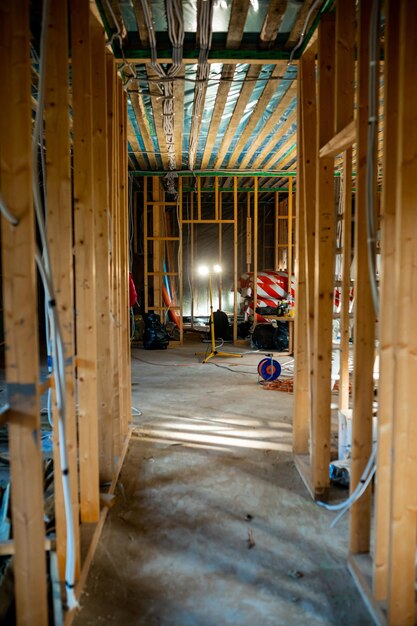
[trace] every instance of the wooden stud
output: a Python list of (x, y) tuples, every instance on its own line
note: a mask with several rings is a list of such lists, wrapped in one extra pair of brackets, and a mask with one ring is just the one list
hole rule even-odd
[[(301, 75), (298, 84), (297, 129), (298, 137), (297, 191), (296, 198), (297, 207), (296, 214), (296, 236), (295, 279), (296, 286), (295, 299), (295, 309), (296, 313), (295, 322), (294, 406), (293, 417), (293, 450), (295, 455), (308, 454), (310, 405), (309, 392), (309, 355), (307, 302), (308, 298), (306, 283), (306, 240), (304, 236), (306, 215), (305, 204), (305, 170), (304, 166), (305, 156), (303, 137), (305, 118), (305, 110), (303, 74)], [(278, 254), (279, 195), (276, 191), (275, 198), (276, 231), (275, 270), (279, 267)]]
[(179, 178), (178, 183), (179, 204), (178, 208), (179, 212), (178, 219), (179, 217), (179, 266), (178, 270), (179, 274), (179, 296), (180, 318), (180, 343), (183, 343), (184, 330), (183, 325), (183, 233), (182, 225), (183, 215), (183, 183), (182, 178)]
[(40, 438), (40, 405), (37, 387), (39, 379), (38, 347), (37, 294), (34, 257), (35, 249), (35, 224), (32, 200), (32, 174), (31, 126), (32, 122), (29, 4), (26, 0), (14, 3), (0, 3), (0, 77), (2, 87), (0, 91), (0, 171), (2, 196), (7, 207), (19, 221), (18, 226), (11, 226), (5, 219), (1, 218), (2, 277), (3, 289), (6, 371), (10, 409), (8, 413), (13, 536), (15, 544), (14, 569), (17, 625), (45, 626), (48, 622), (46, 576), (42, 457)]
[[(315, 309), (314, 332), (314, 369), (312, 403), (312, 436), (311, 457), (312, 487), (315, 497), (326, 497), (329, 485), (330, 441), (331, 433), (331, 370), (334, 279), (335, 226), (333, 159), (327, 157), (319, 160), (317, 172), (317, 195), (315, 261)], [(333, 119), (335, 32), (334, 15), (324, 14), (320, 22), (318, 40), (318, 146), (326, 143), (333, 134)]]
[[(153, 303), (155, 307), (162, 307), (162, 281), (160, 277), (162, 270), (162, 260), (164, 244), (157, 240), (153, 244), (153, 298)], [(162, 235), (161, 224), (161, 210), (159, 202), (161, 199), (161, 191), (158, 177), (153, 177), (152, 182), (152, 195), (154, 203), (152, 210), (152, 232), (154, 236), (158, 236)]]
[[(216, 219), (220, 220), (218, 228), (218, 262), (221, 268), (222, 266), (223, 237), (223, 226), (221, 222), (222, 216), (222, 196), (218, 192), (218, 177), (215, 177), (215, 197), (217, 195), (217, 203), (218, 207), (216, 212), (217, 214)], [(218, 275), (218, 297), (219, 309), (222, 310), (222, 271)]]
[(251, 198), (250, 193), (247, 193), (247, 208), (246, 231), (246, 258), (247, 270), (248, 274), (251, 270), (252, 256), (252, 230), (251, 207)]
[(314, 303), (315, 253), (316, 208), (317, 150), (317, 135), (316, 126), (317, 120), (316, 83), (316, 68), (315, 53), (308, 51), (303, 54), (299, 68), (301, 79), (301, 89), (303, 120), (301, 138), (303, 145), (303, 157), (301, 161), (303, 169), (303, 204), (305, 213), (304, 222), (305, 255), (306, 293), (306, 305), (308, 309), (308, 332), (307, 336), (308, 350), (308, 367), (310, 374), (309, 380), (310, 394), (310, 415), (311, 413), (312, 383), (314, 356), (314, 320), (315, 316)]
[(121, 147), (122, 161), (121, 172), (123, 188), (123, 241), (124, 257), (122, 281), (122, 309), (124, 312), (124, 319), (123, 332), (124, 336), (123, 369), (122, 373), (124, 385), (125, 403), (125, 408), (123, 438), (124, 445), (132, 419), (131, 382), (130, 329), (129, 283), (129, 195), (128, 172), (128, 164), (127, 157), (128, 153), (127, 132), (127, 92), (121, 89), (122, 98), (121, 102), (122, 106), (122, 121), (123, 125), (121, 135)]
[[(366, 168), (368, 148), (368, 137), (369, 57), (369, 31), (372, 0), (362, 0), (359, 6), (358, 35), (357, 92), (357, 158), (355, 221), (355, 292), (354, 337), (353, 406), (352, 431), (352, 460), (350, 482), (351, 491), (355, 489), (362, 475), (372, 451), (372, 429), (373, 425), (372, 414), (374, 395), (373, 371), (375, 352), (375, 316), (370, 283), (367, 238), (366, 199)], [(350, 551), (355, 554), (368, 552), (370, 546), (371, 490), (370, 487), (352, 507), (350, 515)]]
[[(334, 132), (340, 136), (349, 126), (353, 127), (352, 144), (356, 138), (356, 126), (353, 120), (354, 110), (355, 52), (355, 0), (337, 0), (336, 15), (336, 48), (335, 71), (335, 109)], [(340, 297), (341, 301), (340, 322), (340, 370), (339, 393), (339, 410), (345, 410), (349, 408), (349, 359), (350, 313), (351, 257), (352, 201), (352, 150), (349, 146), (343, 156), (343, 193), (342, 244), (342, 268)]]
[(279, 242), (279, 192), (274, 192), (274, 270), (278, 272), (278, 268), (279, 264), (278, 262), (279, 248), (278, 246)]
[(353, 121), (354, 108), (355, 54), (355, 0), (337, 0), (336, 5), (336, 52), (335, 75), (335, 103), (334, 134), (339, 133)]
[(394, 404), (392, 442), (391, 513), (388, 583), (388, 622), (390, 626), (413, 626), (415, 622), (416, 531), (417, 493), (417, 401), (416, 373), (417, 331), (415, 312), (415, 302), (417, 291), (417, 275), (415, 263), (417, 240), (417, 223), (415, 207), (417, 192), (417, 84), (409, 78), (414, 70), (417, 53), (417, 35), (415, 3), (410, 0), (404, 0), (400, 6), (399, 60), (398, 71), (398, 145), (396, 238), (395, 252), (396, 278), (396, 336), (394, 360), (395, 372), (393, 384)]
[(237, 183), (237, 178), (235, 175), (234, 180), (234, 223), (233, 230), (234, 228), (233, 249), (233, 287), (234, 291), (233, 326), (233, 341), (236, 342), (237, 340), (237, 300), (238, 278), (238, 206)]
[[(74, 354), (75, 350), (74, 327), (74, 300), (73, 251), (72, 230), (71, 159), (68, 70), (68, 15), (66, 6), (53, 1), (50, 5), (49, 12), (45, 75), (45, 141), (46, 153), (47, 217), (47, 235), (57, 308), (65, 350), (66, 366), (66, 407), (65, 428), (75, 534), (76, 574), (78, 578), (80, 566), (77, 437), (75, 390), (75, 375)], [(59, 448), (60, 444), (58, 433), (58, 413), (54, 402), (53, 414), (54, 432), (54, 485), (56, 541), (60, 581), (65, 581), (66, 545), (66, 523)]]
[(144, 223), (143, 230), (144, 261), (144, 309), (147, 314), (149, 305), (149, 293), (148, 270), (148, 227), (147, 204), (147, 179), (146, 176), (143, 180), (143, 219)]
[(254, 178), (254, 196), (253, 239), (253, 247), (254, 251), (253, 256), (253, 301), (254, 317), (253, 324), (256, 328), (257, 320), (257, 315), (256, 311), (257, 305), (257, 289), (258, 267), (258, 178), (256, 175)]
[(342, 243), (342, 269), (340, 295), (341, 302), (340, 321), (340, 368), (339, 391), (339, 410), (344, 411), (349, 408), (349, 350), (350, 328), (350, 298), (351, 276), (351, 251), (352, 237), (351, 233), (352, 227), (352, 188), (351, 184), (352, 176), (352, 150), (350, 149), (344, 153), (343, 170), (343, 200)]
[(97, 387), (99, 412), (99, 438), (100, 482), (107, 482), (111, 480), (114, 471), (113, 440), (112, 389), (108, 382), (110, 377), (111, 332), (110, 303), (109, 226), (109, 205), (107, 135), (107, 100), (105, 40), (103, 27), (91, 16), (91, 35), (93, 79), (92, 84), (93, 130), (93, 191), (95, 211), (96, 281), (96, 323), (99, 340), (97, 344)]
[(392, 311), (393, 288), (396, 283), (395, 248), (395, 233), (397, 177), (390, 174), (397, 169), (398, 147), (398, 103), (399, 37), (399, 15), (398, 4), (393, 0), (389, 0), (386, 11), (384, 85), (385, 120), (384, 137), (382, 204), (383, 208), (382, 223), (380, 290), (380, 372), (378, 392), (378, 421), (377, 466), (375, 497), (375, 535), (373, 585), (374, 596), (379, 600), (386, 599), (388, 591), (388, 570), (389, 546), (391, 481), (394, 375), (394, 359), (395, 329), (398, 322)]
[(293, 179), (289, 177), (288, 209), (288, 225), (287, 258), (288, 286), (288, 291), (290, 294), (291, 288), (291, 281), (293, 270), (293, 261), (292, 263), (293, 255)]
[(89, 29), (89, 18), (90, 12), (88, 0), (74, 0), (70, 6), (72, 62), (72, 76), (73, 140), (73, 163), (74, 216), (76, 317), (78, 389), (78, 412), (80, 483), (80, 512), (82, 522), (97, 522), (99, 518), (99, 482), (98, 427), (97, 364), (96, 306), (94, 215), (94, 204), (92, 180), (92, 134), (91, 39)]
[(200, 221), (202, 220), (201, 205), (201, 179), (202, 178), (198, 177), (197, 182), (197, 212), (198, 218), (196, 218)]
[(117, 243), (120, 224), (118, 206), (118, 175), (117, 160), (118, 156), (117, 145), (117, 128), (118, 110), (116, 96), (117, 79), (116, 69), (112, 55), (106, 54), (107, 118), (108, 164), (109, 204), (111, 219), (111, 226), (110, 237), (111, 241), (110, 258), (110, 277), (111, 295), (110, 299), (111, 321), (111, 377), (110, 386), (112, 390), (112, 425), (111, 429), (112, 439), (112, 455), (114, 464), (121, 451), (120, 432), (120, 419), (121, 411), (119, 359), (119, 335), (118, 298), (120, 281), (118, 271), (118, 248)]

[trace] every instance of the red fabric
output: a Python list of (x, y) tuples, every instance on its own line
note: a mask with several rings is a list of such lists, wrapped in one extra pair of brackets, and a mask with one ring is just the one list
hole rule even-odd
[(137, 299), (137, 294), (134, 282), (133, 283), (133, 278), (131, 273), (129, 271), (129, 307), (133, 307)]

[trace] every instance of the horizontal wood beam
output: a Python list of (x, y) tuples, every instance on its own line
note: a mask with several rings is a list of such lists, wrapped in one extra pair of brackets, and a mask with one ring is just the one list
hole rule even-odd
[(323, 146), (320, 149), (319, 154), (320, 158), (327, 157), (334, 157), (351, 147), (356, 140), (356, 124), (355, 120), (353, 120), (333, 137)]

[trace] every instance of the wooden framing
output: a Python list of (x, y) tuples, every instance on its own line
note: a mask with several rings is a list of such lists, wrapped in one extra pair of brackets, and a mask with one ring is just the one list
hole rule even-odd
[[(413, 301), (417, 290), (413, 258), (417, 240), (417, 219), (414, 207), (417, 195), (416, 130), (417, 88), (409, 79), (416, 53), (417, 29), (413, 2), (408, 0), (399, 4), (391, 0), (386, 6), (384, 72), (384, 159), (379, 321), (380, 337), (380, 370), (377, 417), (376, 495), (373, 526), (371, 522), (371, 491), (369, 487), (350, 509), (350, 553), (347, 565), (376, 623), (385, 626), (414, 626), (416, 613), (415, 588), (416, 565), (417, 455), (417, 406), (414, 357), (417, 341)], [(342, 200), (341, 359), (339, 409), (349, 409), (349, 370), (348, 365), (350, 326), (349, 304), (351, 283), (352, 187), (352, 163), (356, 163), (354, 226), (355, 268), (354, 344), (351, 491), (363, 480), (363, 471), (371, 455), (373, 436), (374, 382), (373, 378), (376, 326), (368, 265), (366, 183), (366, 166), (370, 149), (377, 155), (377, 145), (368, 146), (369, 68), (369, 39), (372, 0), (359, 0), (357, 14), (354, 0), (336, 2), (335, 85), (334, 127), (327, 129), (327, 136), (321, 136), (321, 117), (331, 118), (328, 108), (332, 90), (328, 89), (326, 101), (321, 100), (320, 57), (323, 51), (322, 33), (331, 17), (323, 16), (320, 24), (318, 44), (319, 63), (318, 108), (319, 137), (317, 203), (318, 227), (323, 201), (334, 215), (334, 201), (320, 182), (324, 164), (343, 151), (335, 163), (342, 166)], [(296, 373), (294, 431), (294, 450), (297, 467), (314, 497), (320, 497), (328, 479), (330, 444), (328, 421), (321, 418), (321, 427), (311, 439), (312, 469), (303, 456), (307, 439), (305, 415), (308, 410), (307, 371), (304, 340), (308, 335), (300, 319), (306, 312), (300, 309), (296, 329)], [(313, 313), (315, 319), (314, 376), (312, 425), (316, 424), (319, 403), (324, 413), (330, 410), (330, 400), (316, 383), (326, 357), (317, 339), (323, 340), (323, 322), (317, 291)], [(307, 106), (311, 99), (302, 97), (308, 88), (307, 51), (300, 61), (299, 135), (307, 132)], [(303, 141), (298, 149), (297, 207), (308, 197), (305, 176), (310, 166), (305, 150), (310, 143)], [(308, 256), (297, 236), (297, 267), (298, 302), (305, 291), (302, 264)], [(321, 465), (323, 482), (319, 484), (314, 476), (314, 455), (324, 457), (324, 451), (328, 459)], [(301, 209), (297, 219), (297, 233), (302, 227), (302, 217), (309, 213)], [(328, 300), (333, 301), (333, 278), (329, 275)], [(374, 202), (377, 207), (376, 181), (370, 178)], [(357, 38), (357, 77), (355, 82), (355, 34)], [(317, 229), (320, 238), (316, 251), (324, 244), (324, 233)], [(321, 267), (319, 254), (316, 268), (319, 286)], [(306, 247), (314, 237), (306, 228)], [(328, 70), (333, 63), (329, 55), (326, 65)], [(356, 162), (351, 146), (356, 142)], [(357, 107), (354, 119), (355, 83)], [(331, 39), (327, 33), (325, 48)], [(310, 266), (307, 261), (307, 285)]]
[(92, 179), (93, 154), (92, 149), (92, 90), (91, 65), (89, 61), (91, 57), (91, 41), (89, 17), (90, 13), (88, 0), (74, 0), (70, 8), (70, 15), (72, 38), (72, 100), (74, 139), (73, 143), (74, 159), (74, 202), (76, 325), (77, 347), (78, 401), (78, 422), (80, 453), (80, 513), (82, 522), (97, 522), (99, 517), (99, 498), (98, 421), (96, 305), (95, 241), (94, 201)]
[(31, 127), (32, 118), (29, 13), (29, 3), (24, 0), (19, 3), (0, 3), (0, 74), (2, 87), (0, 95), (0, 170), (2, 195), (7, 207), (19, 221), (18, 226), (12, 226), (2, 217), (2, 260), (4, 316), (6, 351), (6, 376), (10, 408), (8, 412), (13, 534), (15, 549), (15, 584), (17, 625), (32, 624), (36, 626), (45, 626), (48, 620), (44, 536), (43, 476), (40, 437), (38, 341), (37, 314), (37, 293), (34, 256), (35, 250), (35, 224), (32, 200), (32, 172)]
[[(130, 413), (130, 356), (128, 314), (128, 264), (127, 101), (112, 57), (106, 56), (103, 30), (91, 15), (89, 0), (75, 0), (70, 5), (70, 16), (60, 2), (51, 3), (47, 20), (45, 59), (44, 150), (46, 169), (47, 242), (54, 287), (52, 303), (57, 309), (64, 342), (66, 402), (65, 428), (75, 533), (76, 593), (79, 598), (108, 509), (100, 509), (99, 458), (102, 481), (111, 482), (112, 494), (128, 444)], [(45, 536), (42, 457), (40, 441), (40, 396), (53, 386), (53, 378), (40, 382), (37, 314), (38, 298), (35, 270), (35, 224), (32, 200), (32, 116), (29, 2), (0, 6), (1, 51), (0, 74), (4, 88), (0, 95), (0, 171), (2, 195), (9, 210), (20, 220), (15, 227), (2, 218), (3, 297), (9, 406), (1, 420), (8, 422), (11, 475), (13, 542), (1, 547), (4, 554), (13, 554), (17, 623), (44, 626), (48, 623), (46, 561), (57, 557), (60, 581), (65, 581), (66, 543), (65, 509), (61, 480), (57, 407), (53, 408), (55, 483), (56, 542)], [(71, 31), (72, 93), (71, 111), (73, 126), (70, 135), (68, 17)], [(80, 540), (88, 549), (86, 559), (80, 556)], [(66, 613), (65, 623), (70, 625), (75, 613)], [(73, 147), (73, 167), (71, 171), (71, 138)], [(75, 325), (77, 338), (76, 354), (74, 348)], [(74, 268), (76, 273), (74, 313)]]
[[(45, 136), (48, 212), (48, 240), (56, 297), (67, 360), (66, 373), (66, 434), (68, 445), (68, 461), (71, 483), (72, 502), (75, 527), (75, 546), (78, 575), (80, 566), (78, 479), (77, 434), (75, 388), (74, 383), (75, 377), (74, 302), (72, 197), (71, 190), (71, 158), (69, 104), (69, 89), (67, 72), (68, 62), (68, 16), (66, 6), (61, 7), (56, 3), (51, 3), (46, 57), (45, 94)], [(55, 406), (53, 411), (54, 429), (54, 480), (57, 554), (60, 580), (65, 581), (66, 535), (66, 527), (63, 490), (61, 478), (58, 429), (58, 414)]]

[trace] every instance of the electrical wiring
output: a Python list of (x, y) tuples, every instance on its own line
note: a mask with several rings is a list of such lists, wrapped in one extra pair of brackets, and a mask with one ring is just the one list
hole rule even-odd
[[(40, 42), (38, 104), (36, 112), (32, 145), (33, 167), (33, 190), (35, 210), (42, 247), (42, 254), (38, 248), (35, 253), (35, 260), (43, 285), (47, 302), (50, 338), (50, 353), (52, 357), (51, 368), (54, 372), (56, 401), (58, 412), (58, 436), (63, 489), (67, 539), (65, 578), (67, 605), (69, 610), (76, 608), (78, 604), (75, 594), (75, 570), (76, 566), (75, 545), (75, 533), (70, 480), (67, 456), (67, 448), (65, 427), (66, 413), (65, 356), (64, 346), (55, 299), (52, 275), (39, 180), (39, 145), (43, 152), (43, 115), (44, 109), (46, 41), (47, 35), (50, 0), (44, 0), (43, 7)], [(44, 192), (43, 204), (47, 213), (47, 198)]]
[[(166, 5), (168, 28), (169, 37), (173, 47), (172, 57), (173, 61), (167, 72), (157, 60), (156, 38), (147, 0), (141, 0), (142, 7), (149, 38), (149, 44), (151, 52), (151, 66), (157, 74), (156, 85), (159, 93), (162, 97), (162, 124), (167, 148), (169, 169), (176, 171), (177, 167), (175, 149), (174, 126), (174, 92), (173, 79), (181, 70), (183, 50), (184, 34), (184, 25), (181, 0), (167, 0)], [(168, 183), (171, 187), (170, 192), (176, 193), (172, 178), (168, 178)]]
[(296, 46), (292, 49), (288, 63), (290, 66), (294, 57), (295, 52), (300, 48), (304, 40), (309, 21), (312, 15), (316, 8), (317, 8), (324, 3), (324, 0), (317, 0), (311, 7), (306, 17), (301, 33), (300, 38)]
[(378, 33), (380, 5), (380, 0), (373, 0), (372, 4), (369, 43), (369, 92), (368, 96), (369, 102), (368, 133), (366, 171), (366, 217), (369, 272), (373, 302), (375, 313), (378, 317), (379, 309), (379, 297), (377, 280), (376, 275), (376, 235), (375, 212), (375, 182), (374, 184), (375, 170), (376, 138), (378, 119), (377, 84), (378, 52)]
[(0, 191), (0, 211), (1, 213), (4, 217), (11, 225), (16, 226), (19, 224), (19, 219), (11, 213), (6, 204), (4, 200), (3, 196)]
[[(380, 10), (380, 0), (373, 0), (372, 4), (369, 34), (369, 104), (367, 157), (366, 168), (366, 214), (369, 272), (374, 308), (377, 317), (379, 309), (379, 297), (376, 276), (375, 241), (375, 218), (374, 195), (375, 153), (375, 141), (378, 118), (377, 105), (377, 74), (378, 50), (378, 37)], [(340, 511), (330, 526), (334, 526), (351, 507), (365, 492), (371, 481), (376, 471), (376, 446), (374, 446), (364, 471), (356, 487), (348, 499), (338, 504), (332, 505), (322, 502), (318, 502), (319, 505), (331, 511)]]

